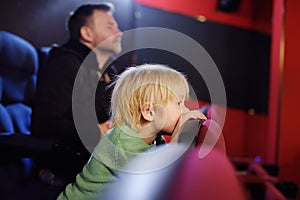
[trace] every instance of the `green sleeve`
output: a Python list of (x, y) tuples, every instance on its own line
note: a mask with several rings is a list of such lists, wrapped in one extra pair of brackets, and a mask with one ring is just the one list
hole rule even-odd
[(116, 181), (116, 177), (114, 172), (109, 169), (99, 161), (97, 160), (93, 157), (91, 157), (91, 159), (83, 169), (81, 173), (77, 175), (75, 183), (72, 183), (67, 186), (64, 192), (63, 192), (59, 195), (58, 200), (74, 200), (72, 199), (81, 200), (98, 199), (99, 197), (100, 196), (96, 194), (101, 194), (105, 186), (107, 188), (107, 184)]

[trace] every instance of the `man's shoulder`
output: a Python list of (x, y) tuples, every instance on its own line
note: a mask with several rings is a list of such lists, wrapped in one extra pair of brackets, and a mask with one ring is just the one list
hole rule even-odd
[(50, 58), (60, 57), (64, 56), (62, 57), (66, 57), (75, 58), (81, 60), (83, 59), (82, 55), (79, 54), (76, 50), (69, 48), (65, 46), (56, 46), (52, 47), (52, 48), (50, 52)]
[(69, 68), (73, 69), (76, 68), (76, 69), (80, 66), (84, 59), (82, 56), (72, 49), (66, 48), (63, 46), (55, 46), (57, 47), (52, 47), (48, 58), (45, 64), (44, 70), (46, 70), (48, 74), (49, 72), (47, 71), (55, 71), (59, 69), (60, 71), (62, 70), (66, 70)]

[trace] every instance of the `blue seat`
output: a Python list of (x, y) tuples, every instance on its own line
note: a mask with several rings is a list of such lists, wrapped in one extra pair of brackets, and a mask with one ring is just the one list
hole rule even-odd
[(32, 109), (34, 102), (38, 74), (38, 70), (46, 61), (50, 48), (37, 49), (30, 43), (24, 39), (16, 35), (0, 29), (0, 156), (3, 162), (5, 160), (21, 163), (26, 174), (26, 181), (31, 175), (36, 176), (36, 162), (42, 157), (46, 157), (56, 153), (58, 145), (57, 141), (37, 138), (32, 135), (30, 131)]
[[(38, 54), (35, 47), (27, 41), (20, 37), (11, 33), (4, 31), (0, 31), (0, 76), (2, 80), (2, 89), (1, 96), (2, 94), (1, 107), (1, 123), (4, 130), (0, 130), (2, 132), (11, 132), (25, 134), (30, 134), (30, 122), (32, 106), (35, 93), (38, 68)], [(10, 123), (7, 114), (9, 115), (13, 124), (13, 131), (8, 124)]]
[(13, 128), (13, 124), (11, 119), (7, 111), (3, 105), (2, 104), (2, 96), (3, 86), (2, 79), (0, 76), (0, 135), (8, 135), (13, 134), (14, 130)]

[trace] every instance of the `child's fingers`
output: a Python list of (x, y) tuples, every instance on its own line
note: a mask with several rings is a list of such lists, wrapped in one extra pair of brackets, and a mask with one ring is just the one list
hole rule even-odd
[(197, 119), (201, 119), (206, 120), (207, 118), (204, 114), (197, 110), (192, 110), (194, 111), (190, 111), (186, 113), (184, 113), (185, 117), (183, 117), (187, 120), (191, 118), (195, 119), (199, 118)]

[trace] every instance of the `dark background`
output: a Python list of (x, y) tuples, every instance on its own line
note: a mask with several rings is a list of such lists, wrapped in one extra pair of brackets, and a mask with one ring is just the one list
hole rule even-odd
[[(137, 27), (145, 27), (149, 26), (170, 28), (190, 36), (206, 49), (216, 64), (222, 76), (226, 90), (228, 106), (231, 107), (245, 110), (254, 109), (257, 113), (268, 114), (268, 108), (269, 69), (270, 47), (270, 35), (226, 25), (208, 21), (203, 23), (193, 18), (136, 4), (131, 0), (113, 0), (116, 10), (115, 17), (119, 24), (120, 29), (124, 31)], [(67, 40), (68, 36), (65, 24), (68, 16), (70, 12), (83, 3), (88, 2), (100, 2), (98, 1), (66, 0), (11, 0), (3, 3), (0, 9), (0, 28), (16, 34), (31, 42), (34, 46), (38, 48), (55, 44), (62, 44)], [(137, 59), (133, 61), (133, 53), (123, 56), (118, 60), (116, 65), (128, 66), (134, 64), (151, 63), (160, 63), (167, 64), (186, 73), (193, 88), (196, 92), (198, 99), (204, 101), (210, 101), (210, 99), (207, 88), (202, 79), (191, 65), (182, 58), (169, 52), (152, 49), (136, 51)]]

